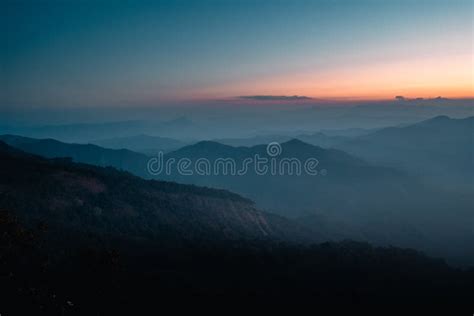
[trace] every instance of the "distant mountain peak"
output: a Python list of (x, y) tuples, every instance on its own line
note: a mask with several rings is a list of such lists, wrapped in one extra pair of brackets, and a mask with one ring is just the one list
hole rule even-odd
[(296, 138), (292, 138), (292, 139), (284, 143), (284, 144), (288, 144), (297, 145), (295, 144), (302, 145), (311, 145), (309, 144), (304, 142)]
[(214, 141), (208, 140), (204, 140), (191, 145), (185, 146), (171, 153), (176, 153), (180, 154), (187, 153), (187, 154), (192, 153), (196, 153), (204, 151), (205, 152), (221, 152), (226, 151), (224, 152), (239, 150), (235, 147), (227, 145)]
[(451, 120), (451, 118), (446, 115), (440, 115), (435, 117), (431, 118), (433, 119), (426, 120), (429, 121), (444, 121)]
[(290, 140), (281, 144), (284, 147), (290, 147), (307, 148), (320, 148), (319, 146), (313, 145), (296, 138), (294, 138)]
[(451, 118), (445, 115), (440, 115), (427, 120), (416, 123), (411, 126), (418, 127), (422, 126), (426, 127), (430, 126), (433, 128), (447, 128), (450, 126), (453, 128), (462, 128), (473, 131), (472, 130), (474, 122), (474, 116), (467, 117), (463, 118)]
[(231, 147), (233, 146), (225, 145), (223, 144), (215, 141), (207, 140), (203, 140), (205, 141), (200, 141), (193, 145), (190, 146), (201, 147)]

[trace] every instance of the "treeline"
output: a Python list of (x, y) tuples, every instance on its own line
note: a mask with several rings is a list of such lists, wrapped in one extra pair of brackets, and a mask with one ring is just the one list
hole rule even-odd
[[(326, 306), (354, 308), (388, 306), (412, 308), (421, 307), (426, 311), (439, 308), (470, 311), (474, 286), (474, 270), (464, 271), (453, 269), (440, 260), (432, 259), (412, 250), (373, 247), (368, 244), (355, 242), (325, 243), (309, 246), (256, 241), (212, 243), (202, 242), (162, 246), (141, 240), (109, 240), (105, 237), (65, 231), (49, 231), (47, 224), (25, 229), (9, 212), (0, 212), (1, 285), (2, 311), (6, 314), (82, 314), (95, 315), (137, 313), (149, 310), (156, 313), (166, 306), (182, 308), (184, 304), (215, 304), (224, 302), (241, 307), (254, 302), (270, 310), (283, 304), (310, 305), (320, 308)], [(47, 242), (50, 238), (61, 239), (62, 243)]]

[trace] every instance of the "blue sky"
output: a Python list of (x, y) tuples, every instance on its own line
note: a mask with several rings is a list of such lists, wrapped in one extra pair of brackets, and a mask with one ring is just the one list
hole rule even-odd
[[(2, 2), (2, 106), (56, 106), (161, 104), (178, 100), (223, 98), (241, 95), (266, 94), (288, 95), (299, 94), (321, 97), (382, 97), (401, 92), (447, 94), (463, 97), (472, 92), (472, 76), (465, 70), (472, 66), (472, 26), (473, 14), (471, 1), (115, 1), (14, 1)], [(377, 78), (394, 70), (393, 80), (385, 80), (377, 86)], [(419, 81), (411, 78), (421, 73)], [(443, 76), (451, 79), (444, 85)], [(369, 92), (373, 81), (374, 93)]]

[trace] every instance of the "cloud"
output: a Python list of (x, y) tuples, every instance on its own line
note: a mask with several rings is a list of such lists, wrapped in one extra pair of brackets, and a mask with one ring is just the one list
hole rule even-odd
[(312, 98), (305, 96), (296, 96), (298, 95), (290, 96), (285, 96), (265, 95), (254, 95), (252, 96), (239, 96), (239, 98), (244, 99), (254, 100), (261, 101), (297, 101), (312, 100)]

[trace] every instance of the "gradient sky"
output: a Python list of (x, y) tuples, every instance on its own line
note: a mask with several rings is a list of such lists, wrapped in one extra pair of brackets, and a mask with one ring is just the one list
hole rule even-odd
[(112, 105), (157, 105), (174, 101), (229, 98), (244, 95), (303, 95), (319, 98), (383, 99), (401, 95), (409, 97), (473, 97), (473, 1), (256, 1), (200, 1), (30, 1), (1, 2), (2, 45), (1, 50), (1, 107)]

